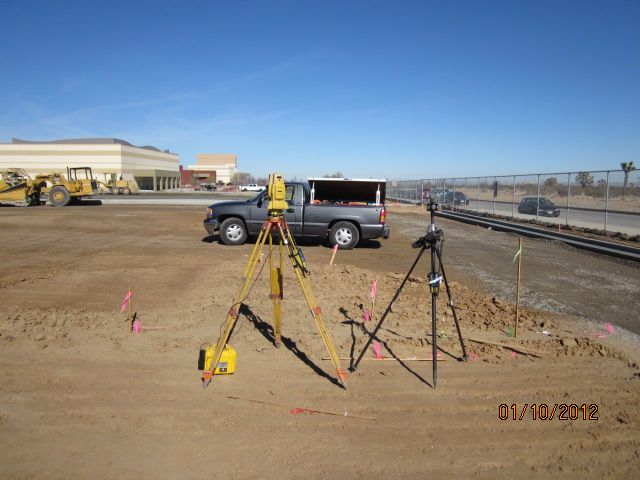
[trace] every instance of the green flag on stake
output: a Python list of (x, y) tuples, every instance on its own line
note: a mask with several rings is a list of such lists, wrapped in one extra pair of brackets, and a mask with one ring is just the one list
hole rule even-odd
[(521, 255), (522, 251), (522, 247), (521, 245), (515, 254), (515, 255), (513, 259), (512, 263), (514, 263), (519, 255)]

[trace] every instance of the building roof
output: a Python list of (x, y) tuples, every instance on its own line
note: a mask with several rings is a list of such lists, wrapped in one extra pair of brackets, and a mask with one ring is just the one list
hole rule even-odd
[[(133, 145), (124, 140), (115, 138), (90, 138), (70, 139), (66, 139), (43, 141), (36, 141), (13, 138), (11, 144), (94, 144), (98, 145), (103, 144), (118, 144), (160, 152), (161, 150), (153, 146), (139, 146)], [(168, 150), (164, 150), (164, 153), (172, 153)]]

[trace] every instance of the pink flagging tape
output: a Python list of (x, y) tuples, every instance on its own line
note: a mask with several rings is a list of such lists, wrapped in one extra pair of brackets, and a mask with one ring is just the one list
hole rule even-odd
[(381, 344), (379, 341), (375, 341), (372, 345), (373, 352), (376, 359), (382, 359), (381, 350), (382, 345)]

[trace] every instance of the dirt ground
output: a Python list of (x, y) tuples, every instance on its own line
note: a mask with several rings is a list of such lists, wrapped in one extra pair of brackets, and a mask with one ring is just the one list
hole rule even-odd
[[(290, 268), (285, 271), (284, 342), (279, 350), (272, 346), (271, 311), (266, 271), (254, 284), (230, 342), (239, 353), (236, 374), (218, 377), (204, 390), (196, 367), (199, 344), (215, 341), (237, 289), (252, 246), (226, 247), (204, 235), (202, 207), (102, 205), (63, 208), (2, 208), (0, 249), (0, 478), (231, 478), (235, 479), (362, 478), (369, 475), (402, 479), (447, 478), (636, 478), (640, 462), (640, 379), (638, 337), (620, 327), (634, 328), (638, 322), (638, 267), (546, 243), (526, 240), (524, 304), (517, 341), (506, 334), (513, 324), (512, 281), (515, 236), (442, 221), (446, 232), (445, 261), (470, 359), (460, 363), (460, 347), (445, 297), (440, 296), (438, 329), (441, 351), (437, 390), (431, 387), (431, 362), (405, 359), (430, 357), (430, 304), (424, 263), (407, 284), (379, 334), (384, 360), (376, 360), (370, 351), (344, 390), (335, 384), (333, 368)], [(310, 267), (313, 289), (340, 357), (358, 354), (369, 330), (397, 289), (417, 253), (408, 244), (424, 232), (426, 216), (419, 211), (396, 208), (390, 212), (391, 238), (337, 254), (335, 266), (328, 265), (331, 249), (311, 242), (302, 246)], [(133, 335), (118, 306), (130, 285), (143, 330)], [(373, 322), (363, 320), (363, 310), (370, 307), (369, 288), (375, 278), (379, 287)], [(631, 290), (610, 286), (612, 277), (626, 279)]]

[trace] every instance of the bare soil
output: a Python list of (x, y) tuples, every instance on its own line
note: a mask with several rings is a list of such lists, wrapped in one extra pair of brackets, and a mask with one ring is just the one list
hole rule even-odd
[[(607, 286), (613, 276), (638, 282), (637, 267), (543, 242), (526, 242), (522, 315), (517, 340), (507, 336), (515, 315), (512, 299), (514, 236), (445, 221), (445, 261), (470, 359), (459, 363), (460, 347), (444, 294), (438, 303), (441, 356), (437, 389), (431, 387), (431, 363), (396, 359), (430, 356), (430, 300), (426, 280), (426, 259), (406, 285), (379, 335), (385, 360), (374, 360), (372, 352), (349, 379), (346, 391), (335, 384), (333, 368), (290, 268), (285, 272), (284, 341), (280, 349), (273, 348), (267, 271), (255, 282), (230, 342), (239, 354), (236, 374), (216, 377), (207, 390), (202, 388), (196, 365), (199, 344), (215, 342), (238, 287), (253, 245), (229, 248), (204, 235), (201, 207), (100, 205), (63, 208), (0, 208), (0, 299), (0, 478), (361, 478), (369, 475), (408, 479), (437, 476), (449, 478), (636, 478), (640, 462), (640, 374), (637, 336), (619, 327), (638, 325), (637, 287)], [(427, 217), (421, 211), (396, 208), (389, 216), (393, 237), (337, 254), (335, 266), (328, 265), (331, 249), (308, 241), (302, 246), (310, 267), (313, 289), (340, 357), (356, 355), (417, 254), (408, 244), (424, 232)], [(141, 335), (133, 335), (118, 305), (130, 285), (142, 327)], [(379, 286), (374, 322), (363, 321), (363, 310), (370, 307), (369, 288), (375, 278)], [(539, 405), (558, 406), (553, 419), (539, 420)], [(517, 408), (516, 419), (500, 420), (500, 404)], [(562, 420), (562, 404), (588, 405), (584, 413), (568, 407)]]

